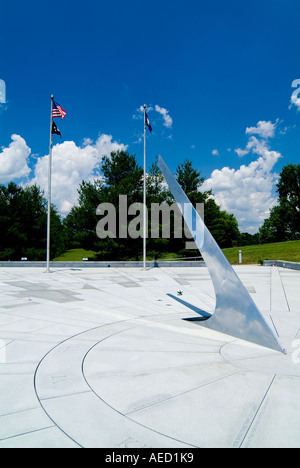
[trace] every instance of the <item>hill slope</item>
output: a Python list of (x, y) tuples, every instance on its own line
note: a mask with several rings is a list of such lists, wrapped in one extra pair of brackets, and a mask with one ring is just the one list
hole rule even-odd
[(223, 251), (230, 263), (235, 264), (239, 263), (239, 250), (242, 250), (243, 264), (257, 264), (261, 261), (266, 260), (281, 260), (295, 262), (300, 262), (300, 241), (291, 241), (288, 242), (269, 244), (241, 247), (237, 248), (225, 249)]
[[(259, 245), (225, 249), (223, 251), (228, 260), (232, 264), (238, 264), (239, 260), (239, 250), (242, 250), (243, 260), (243, 264), (257, 264), (264, 260), (282, 260), (296, 262), (300, 262), (300, 240), (298, 241), (293, 241), (280, 243)], [(74, 249), (68, 251), (61, 256), (55, 259), (55, 261), (80, 261), (84, 258), (88, 258), (92, 261), (95, 254), (95, 252), (83, 250), (84, 249)], [(176, 257), (176, 255), (166, 255), (166, 257)]]

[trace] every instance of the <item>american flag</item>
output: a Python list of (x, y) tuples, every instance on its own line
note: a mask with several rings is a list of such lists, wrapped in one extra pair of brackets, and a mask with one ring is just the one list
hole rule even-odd
[(58, 104), (53, 101), (53, 107), (52, 114), (52, 118), (61, 117), (63, 120), (66, 115), (66, 111), (63, 110)]

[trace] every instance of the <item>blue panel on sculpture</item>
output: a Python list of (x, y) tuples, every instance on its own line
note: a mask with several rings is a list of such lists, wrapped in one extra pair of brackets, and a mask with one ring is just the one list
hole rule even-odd
[(279, 351), (284, 352), (275, 335), (258, 309), (256, 305), (234, 270), (226, 258), (211, 234), (185, 194), (160, 155), (158, 162), (161, 171), (179, 208), (190, 231), (194, 232), (195, 219), (196, 221), (196, 234), (194, 239), (202, 255), (210, 274), (214, 286), (216, 297), (216, 308), (214, 314), (206, 321), (200, 324), (211, 329)]

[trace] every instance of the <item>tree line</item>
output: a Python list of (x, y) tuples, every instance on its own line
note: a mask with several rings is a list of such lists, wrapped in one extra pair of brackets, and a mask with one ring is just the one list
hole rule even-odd
[[(96, 227), (99, 220), (95, 209), (102, 203), (111, 203), (119, 210), (119, 197), (126, 194), (128, 206), (136, 203), (141, 204), (143, 200), (143, 170), (134, 156), (125, 151), (117, 151), (103, 158), (100, 168), (103, 176), (93, 181), (82, 181), (78, 190), (78, 202), (63, 220), (55, 206), (51, 205), (51, 259), (56, 258), (67, 250), (80, 248), (96, 252), (95, 258), (99, 260), (109, 260), (140, 259), (142, 254), (142, 239), (111, 237), (100, 239), (96, 234)], [(257, 234), (241, 233), (235, 216), (221, 209), (214, 199), (212, 192), (202, 190), (204, 179), (194, 167), (192, 161), (187, 159), (176, 168), (176, 178), (194, 206), (200, 203), (204, 204), (205, 223), (221, 248), (273, 242), (300, 239), (300, 165), (289, 165), (283, 169), (277, 188), (279, 196), (279, 205), (272, 210), (269, 217)], [(19, 260), (23, 257), (33, 260), (45, 260), (46, 252), (47, 210), (47, 202), (41, 189), (35, 185), (24, 188), (12, 182), (5, 186), (0, 184), (0, 260)], [(165, 253), (175, 253), (180, 257), (199, 256), (199, 251), (186, 250), (186, 237), (175, 235), (174, 213), (171, 213), (171, 238), (149, 238), (147, 242), (147, 250), (149, 258), (158, 258)], [(164, 179), (155, 160), (148, 171), (147, 182), (147, 207), (150, 211), (153, 203), (172, 205), (175, 201), (164, 183)]]
[[(40, 188), (35, 185), (24, 188), (12, 182), (5, 186), (0, 184), (0, 260), (20, 260), (22, 257), (26, 257), (30, 260), (45, 260), (46, 256), (47, 220), (47, 202)], [(63, 222), (55, 207), (51, 206), (51, 212), (52, 238), (51, 255), (53, 259), (63, 251), (65, 243), (65, 232)]]
[(283, 168), (277, 185), (278, 201), (278, 205), (273, 208), (270, 213), (270, 217), (266, 219), (263, 225), (260, 229), (259, 234), (261, 243), (268, 243), (290, 241), (300, 239), (300, 165), (289, 164)]

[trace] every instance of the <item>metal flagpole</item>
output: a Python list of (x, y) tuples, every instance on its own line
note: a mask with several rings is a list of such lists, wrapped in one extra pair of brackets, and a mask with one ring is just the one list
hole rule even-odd
[(53, 115), (52, 117), (53, 109), (53, 101), (54, 97), (55, 96), (51, 95), (51, 106), (50, 127), (50, 134), (49, 155), (49, 159), (48, 180), (48, 205), (47, 226), (47, 273), (50, 273), (50, 225), (51, 205), (51, 183), (52, 161), (52, 137)]
[(143, 268), (145, 272), (146, 270), (146, 245), (147, 231), (146, 233), (147, 228), (146, 215), (147, 215), (146, 204), (146, 107), (147, 107), (144, 103), (144, 157), (144, 177), (143, 198)]

